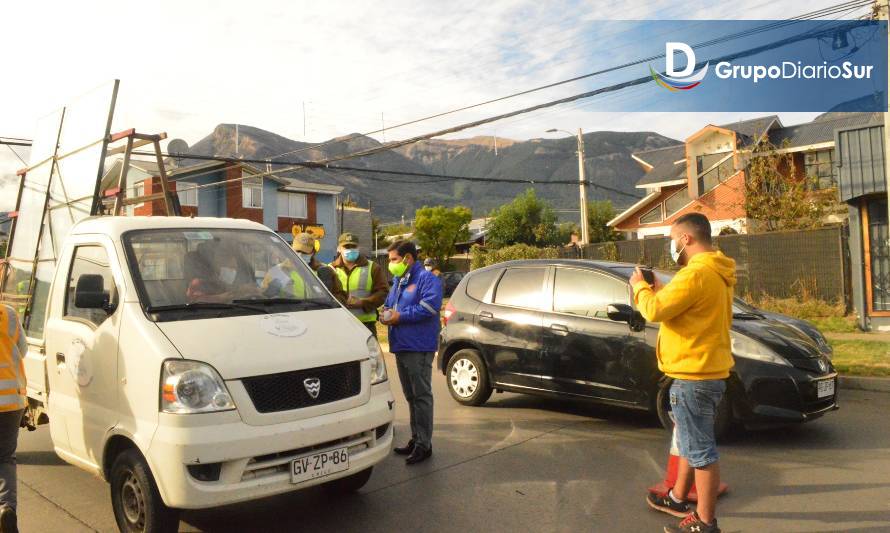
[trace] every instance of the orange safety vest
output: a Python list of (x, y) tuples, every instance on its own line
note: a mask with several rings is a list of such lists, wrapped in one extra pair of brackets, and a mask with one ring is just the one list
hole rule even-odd
[(0, 305), (0, 412), (7, 412), (22, 409), (26, 406), (26, 380), (23, 361), (27, 351), (27, 344), (24, 332), (20, 324), (16, 313), (10, 306)]

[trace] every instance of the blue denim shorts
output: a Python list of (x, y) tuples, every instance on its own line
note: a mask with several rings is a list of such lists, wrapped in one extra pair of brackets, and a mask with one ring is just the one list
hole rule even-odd
[(719, 457), (717, 450), (714, 427), (717, 409), (725, 391), (726, 385), (724, 380), (685, 380), (675, 379), (670, 390), (670, 403), (676, 426), (679, 455), (687, 459), (692, 468), (702, 468), (718, 461)]

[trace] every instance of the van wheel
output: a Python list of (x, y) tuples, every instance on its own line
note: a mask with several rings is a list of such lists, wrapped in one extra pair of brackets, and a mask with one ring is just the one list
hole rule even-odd
[(484, 363), (478, 351), (471, 349), (462, 349), (455, 353), (449, 361), (446, 373), (449, 391), (454, 399), (461, 404), (471, 406), (481, 406), (491, 397), (492, 390), (488, 381), (488, 374)]
[(352, 475), (332, 481), (324, 485), (326, 490), (335, 494), (347, 494), (357, 492), (370, 480), (374, 468), (372, 467)]
[[(735, 420), (732, 414), (731, 401), (729, 387), (727, 389), (719, 405), (715, 421), (715, 436), (717, 440), (722, 440), (729, 436), (735, 424)], [(659, 384), (659, 388), (656, 397), (656, 410), (659, 421), (664, 428), (673, 432), (674, 423), (670, 416), (670, 398), (669, 391), (674, 379), (664, 378)]]
[(136, 449), (128, 449), (119, 454), (112, 466), (110, 478), (111, 497), (114, 514), (120, 531), (126, 533), (166, 533), (178, 531), (178, 511), (167, 507), (163, 502), (149, 468), (141, 454)]

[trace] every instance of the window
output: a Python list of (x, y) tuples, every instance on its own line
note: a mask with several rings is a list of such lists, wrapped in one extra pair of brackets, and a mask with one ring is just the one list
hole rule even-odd
[(806, 153), (804, 163), (805, 171), (805, 175), (812, 180), (812, 187), (817, 190), (831, 188), (837, 186), (837, 168), (833, 163), (833, 150), (822, 150), (820, 151)]
[(278, 216), (300, 219), (308, 219), (307, 195), (299, 193), (290, 193), (282, 192), (278, 194)]
[(98, 326), (110, 316), (102, 309), (86, 309), (77, 307), (75, 300), (76, 290), (79, 284), (82, 289), (104, 292), (109, 301), (113, 297), (114, 281), (105, 249), (101, 246), (95, 245), (79, 246), (75, 250), (66, 290), (66, 302), (64, 316), (68, 318), (74, 318), (84, 320)]
[(467, 282), (466, 289), (467, 295), (476, 300), (482, 301), (498, 274), (500, 274), (501, 270), (496, 268), (490, 270), (472, 274)]
[(504, 305), (536, 309), (543, 309), (543, 283), (546, 270), (542, 268), (514, 268), (506, 271), (498, 284), (495, 295), (494, 303)]
[(198, 207), (198, 193), (197, 184), (191, 182), (177, 181), (176, 184), (177, 193), (181, 206), (189, 206)]
[(721, 153), (702, 155), (696, 157), (696, 165), (698, 178), (699, 197), (713, 189), (718, 185), (735, 174), (734, 159), (729, 151)]
[(242, 181), (242, 204), (244, 208), (263, 208), (263, 182), (262, 178), (247, 178)]
[(662, 211), (662, 204), (659, 204), (644, 214), (639, 218), (640, 224), (644, 224), (660, 222), (663, 220)]
[(665, 210), (665, 218), (668, 218), (690, 203), (691, 199), (689, 198), (688, 187), (685, 186), (676, 192), (665, 200), (664, 204)]
[(617, 303), (630, 304), (628, 285), (621, 281), (595, 272), (561, 268), (556, 271), (554, 291), (554, 311), (587, 317), (608, 318), (607, 309), (608, 305)]

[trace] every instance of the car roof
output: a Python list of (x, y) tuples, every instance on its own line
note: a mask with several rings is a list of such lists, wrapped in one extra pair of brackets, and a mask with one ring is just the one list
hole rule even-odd
[(71, 230), (71, 235), (93, 234), (97, 233), (108, 235), (114, 239), (118, 238), (127, 231), (149, 229), (181, 229), (185, 230), (198, 229), (243, 229), (271, 231), (268, 227), (253, 221), (240, 219), (205, 217), (153, 216), (96, 216), (87, 218), (77, 223)]
[(632, 263), (596, 260), (574, 259), (529, 259), (527, 260), (514, 260), (495, 264), (478, 270), (486, 270), (495, 268), (518, 267), (541, 266), (555, 266), (591, 268), (607, 272), (619, 277), (628, 278), (627, 268), (632, 269), (638, 265)]

